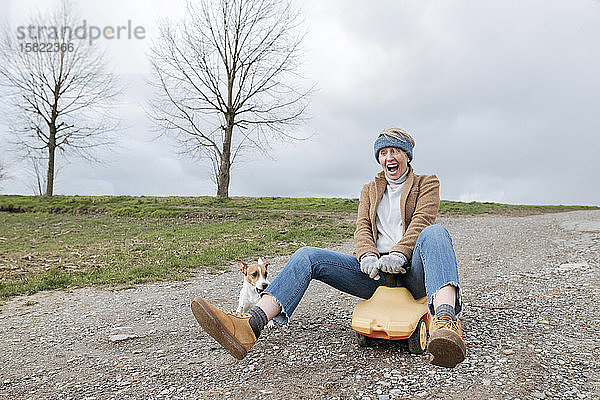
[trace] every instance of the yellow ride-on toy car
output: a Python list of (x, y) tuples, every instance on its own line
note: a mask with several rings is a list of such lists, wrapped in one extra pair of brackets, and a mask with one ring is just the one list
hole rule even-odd
[(354, 309), (352, 317), (352, 328), (356, 332), (359, 345), (368, 346), (371, 342), (371, 338), (394, 340), (408, 340), (408, 350), (414, 354), (421, 354), (425, 352), (427, 344), (428, 332), (431, 320), (427, 304), (427, 298), (425, 297), (415, 300), (410, 292), (404, 287), (396, 287), (380, 286), (370, 299), (359, 302)]

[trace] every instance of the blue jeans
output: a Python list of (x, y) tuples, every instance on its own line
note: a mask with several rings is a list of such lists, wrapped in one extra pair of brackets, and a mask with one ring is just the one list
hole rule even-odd
[[(282, 307), (282, 312), (273, 319), (279, 324), (286, 324), (302, 298), (312, 279), (316, 279), (344, 292), (364, 299), (370, 298), (378, 287), (385, 284), (384, 274), (380, 272), (380, 280), (374, 280), (361, 271), (359, 262), (354, 256), (316, 247), (303, 247), (295, 252), (279, 274), (270, 284), (264, 293), (272, 295)], [(433, 297), (440, 288), (449, 284), (458, 288), (455, 309), (457, 314), (462, 310), (462, 298), (459, 283), (457, 264), (451, 237), (445, 228), (437, 224), (426, 227), (419, 236), (414, 249), (410, 268), (407, 273), (395, 275), (395, 285), (405, 287), (412, 293), (413, 297), (417, 299), (426, 295), (430, 310), (433, 315)]]

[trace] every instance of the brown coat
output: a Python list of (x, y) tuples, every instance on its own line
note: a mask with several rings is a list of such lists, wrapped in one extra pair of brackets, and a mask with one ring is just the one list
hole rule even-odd
[[(424, 228), (435, 223), (440, 204), (439, 193), (439, 179), (434, 175), (415, 175), (411, 166), (402, 190), (400, 205), (404, 234), (402, 239), (390, 250), (403, 253), (410, 260), (419, 235)], [(376, 218), (378, 206), (386, 189), (387, 182), (383, 170), (374, 179), (363, 187), (360, 197), (356, 230), (354, 234), (355, 247), (354, 256), (360, 260), (361, 256), (368, 252), (373, 252), (379, 256), (376, 246), (377, 233)]]

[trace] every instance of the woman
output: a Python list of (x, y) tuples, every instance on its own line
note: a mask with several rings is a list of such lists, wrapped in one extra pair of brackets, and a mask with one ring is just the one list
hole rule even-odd
[(450, 235), (444, 227), (434, 224), (439, 208), (439, 181), (435, 175), (415, 175), (410, 164), (413, 157), (414, 140), (409, 134), (399, 128), (389, 128), (380, 133), (374, 144), (375, 158), (383, 169), (374, 180), (363, 187), (360, 198), (356, 231), (354, 235), (355, 251), (353, 256), (319, 248), (304, 247), (295, 252), (283, 269), (268, 287), (257, 305), (246, 314), (229, 313), (218, 309), (198, 296), (192, 303), (192, 312), (204, 330), (214, 338), (231, 354), (241, 360), (254, 344), (266, 324), (272, 319), (281, 324), (286, 324), (305, 292), (311, 280), (316, 279), (349, 294), (368, 299), (380, 285), (386, 284), (406, 287), (416, 299), (427, 295), (430, 311), (433, 316), (428, 345), (432, 364), (453, 367), (465, 359), (465, 349), (460, 322), (456, 316), (462, 309), (462, 301), (456, 259)]

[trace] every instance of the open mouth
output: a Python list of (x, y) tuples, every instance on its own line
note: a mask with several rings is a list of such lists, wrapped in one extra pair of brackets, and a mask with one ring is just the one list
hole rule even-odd
[(259, 295), (260, 294), (268, 287), (266, 286), (261, 288), (257, 287), (256, 286), (256, 291)]
[(398, 171), (399, 165), (397, 164), (387, 164), (386, 167), (387, 171), (391, 173), (394, 173)]

